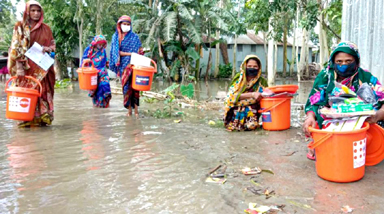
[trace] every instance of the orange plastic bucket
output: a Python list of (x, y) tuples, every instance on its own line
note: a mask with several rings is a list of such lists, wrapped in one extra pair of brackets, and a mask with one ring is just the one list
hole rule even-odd
[(262, 115), (262, 122), (263, 129), (268, 130), (274, 131), (279, 130), (285, 130), (290, 128), (291, 105), (291, 101), (292, 97), (284, 97), (280, 98), (264, 98), (260, 100), (261, 110), (258, 111), (263, 114)]
[[(77, 69), (77, 71), (79, 78), (79, 88), (83, 90), (93, 90), (97, 89), (98, 71), (94, 66), (94, 64), (92, 60), (86, 59), (83, 62), (82, 67)], [(84, 67), (85, 65), (89, 63), (89, 61), (92, 65), (92, 67)]]
[(367, 132), (367, 136), (366, 155), (366, 161), (365, 165), (367, 166), (371, 166), (379, 164), (380, 162), (384, 160), (384, 129), (380, 126), (377, 124), (370, 124), (370, 127)]
[(150, 90), (153, 79), (153, 75), (157, 72), (157, 67), (156, 63), (152, 60), (151, 61), (154, 65), (154, 67), (150, 66), (133, 66), (133, 76), (132, 80), (133, 80), (132, 84), (132, 88), (139, 91), (148, 91)]
[(313, 140), (312, 142), (308, 144), (308, 148), (315, 149), (316, 159), (316, 169), (318, 176), (326, 180), (337, 182), (350, 182), (359, 180), (364, 177), (365, 169), (366, 146), (367, 138), (367, 131), (370, 126), (366, 121), (362, 128), (358, 130), (338, 132), (331, 132), (315, 128), (309, 127)]
[(24, 121), (32, 121), (34, 117), (35, 110), (38, 97), (40, 97), (41, 93), (42, 87), (39, 81), (34, 78), (30, 76), (26, 76), (24, 77), (34, 81), (38, 84), (40, 88), (40, 92), (35, 89), (19, 87), (14, 86), (8, 87), (10, 81), (18, 78), (14, 76), (9, 79), (6, 84), (5, 88), (5, 92), (7, 93), (6, 116), (7, 119), (19, 120)]
[(286, 93), (291, 93), (295, 94), (299, 87), (296, 85), (276, 85), (278, 86), (273, 86), (266, 88), (268, 89), (275, 93), (275, 94), (279, 93), (288, 92)]

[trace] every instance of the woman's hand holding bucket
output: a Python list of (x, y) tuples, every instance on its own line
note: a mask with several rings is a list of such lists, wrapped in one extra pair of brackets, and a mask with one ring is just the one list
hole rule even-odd
[(25, 70), (24, 70), (22, 62), (17, 62), (16, 65), (17, 67), (16, 72), (16, 76), (18, 77), (22, 77), (22, 79), (25, 75)]
[(305, 120), (303, 126), (303, 132), (305, 133), (306, 137), (310, 137), (311, 136), (309, 131), (308, 128), (308, 127), (312, 126), (311, 127), (315, 128), (316, 126), (316, 121), (315, 116), (313, 112), (308, 112)]

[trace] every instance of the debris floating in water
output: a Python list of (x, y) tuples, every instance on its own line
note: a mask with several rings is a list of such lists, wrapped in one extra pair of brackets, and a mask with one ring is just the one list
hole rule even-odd
[(163, 133), (161, 132), (149, 131), (145, 131), (141, 133), (144, 135), (160, 135)]
[(253, 175), (261, 173), (263, 171), (258, 167), (250, 168), (246, 167), (248, 168), (243, 168), (242, 171), (243, 174), (246, 175)]
[(353, 212), (353, 208), (352, 208), (348, 205), (346, 205), (342, 207), (341, 210), (345, 213), (349, 213)]
[(211, 120), (207, 123), (210, 125), (215, 125), (216, 123), (212, 120)]

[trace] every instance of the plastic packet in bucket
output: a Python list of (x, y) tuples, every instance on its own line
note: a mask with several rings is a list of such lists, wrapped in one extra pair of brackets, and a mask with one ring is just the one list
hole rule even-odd
[(323, 130), (330, 131), (349, 131), (361, 129), (362, 126), (364, 122), (368, 117), (369, 116), (359, 116), (361, 117), (356, 117), (340, 119), (326, 120), (323, 122), (324, 126)]
[(131, 64), (137, 66), (144, 66), (149, 67), (151, 63), (151, 59), (147, 57), (134, 53), (132, 53), (131, 56)]

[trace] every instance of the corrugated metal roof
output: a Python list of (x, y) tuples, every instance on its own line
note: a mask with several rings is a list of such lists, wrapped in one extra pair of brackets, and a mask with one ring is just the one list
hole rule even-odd
[(263, 45), (264, 43), (263, 38), (262, 38), (254, 33), (256, 32), (252, 30), (247, 30), (247, 36), (257, 44), (259, 44)]
[(342, 40), (347, 40), (356, 43), (359, 49), (361, 60), (361, 67), (367, 69), (379, 79), (382, 84), (384, 81), (384, 74), (383, 70), (384, 66), (384, 54), (383, 50), (384, 46), (384, 0), (344, 0), (343, 3), (342, 30)]
[[(254, 44), (254, 45), (258, 44), (246, 35), (244, 34), (240, 35), (239, 35), (236, 40), (237, 44), (252, 44), (250, 45)], [(228, 37), (227, 40), (227, 44), (234, 44), (235, 42), (234, 37)]]

